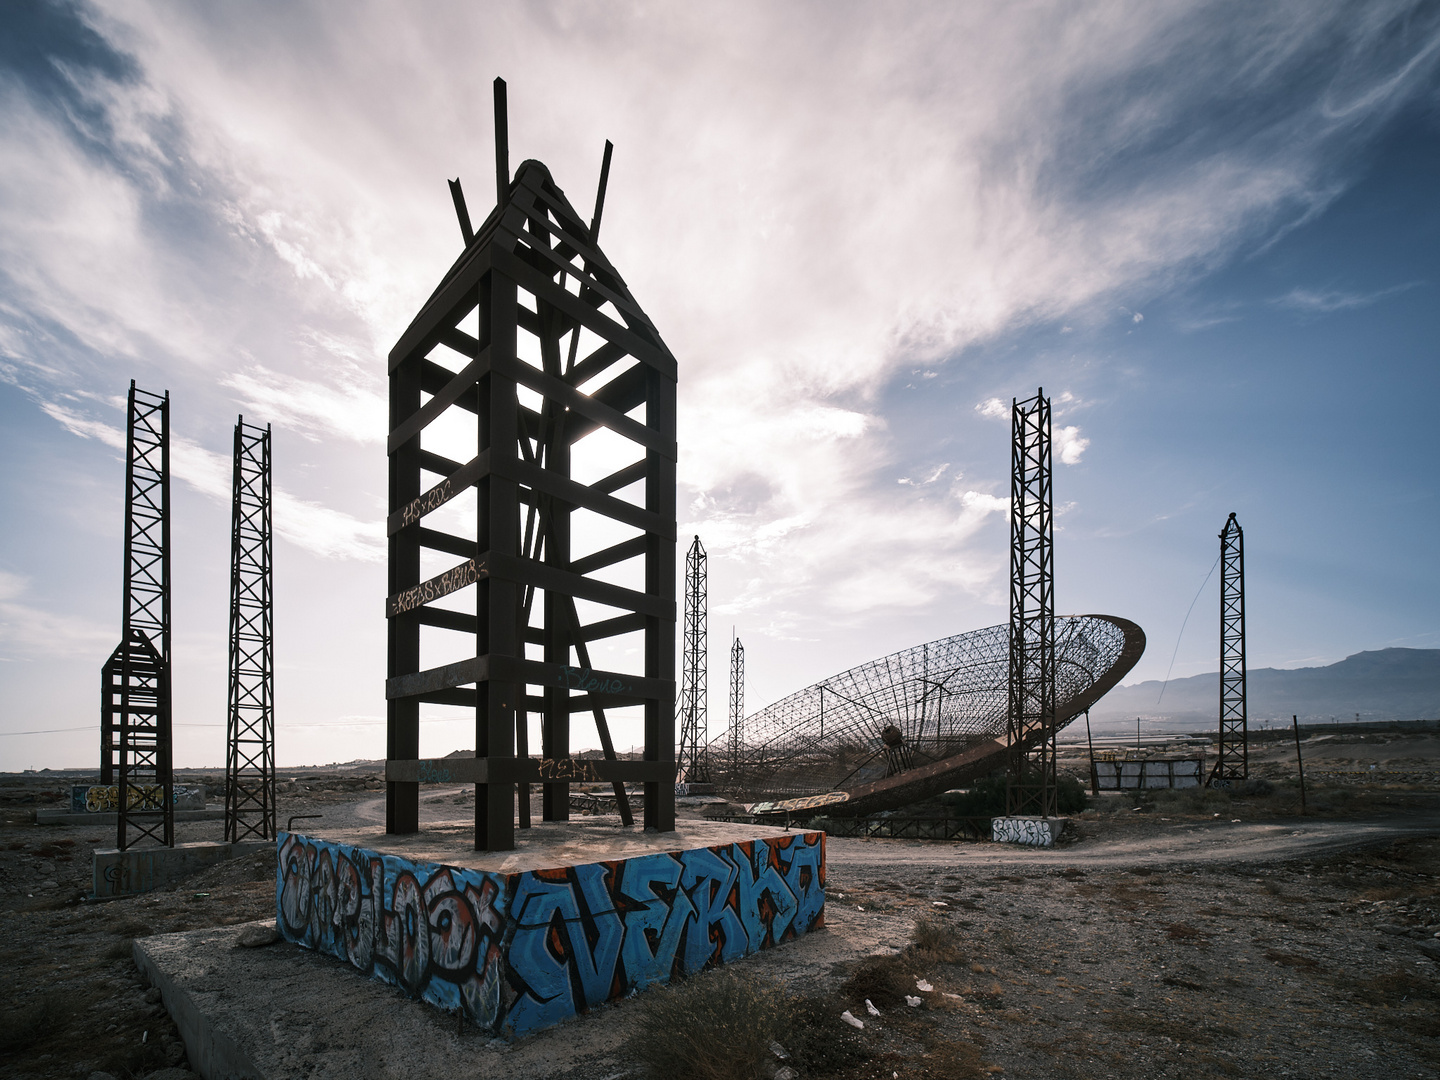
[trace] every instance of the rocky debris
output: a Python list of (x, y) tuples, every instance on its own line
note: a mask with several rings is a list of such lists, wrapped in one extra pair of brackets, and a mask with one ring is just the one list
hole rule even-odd
[(253, 925), (247, 927), (240, 932), (236, 940), (237, 946), (249, 948), (265, 947), (281, 940), (278, 932), (274, 926), (258, 925)]

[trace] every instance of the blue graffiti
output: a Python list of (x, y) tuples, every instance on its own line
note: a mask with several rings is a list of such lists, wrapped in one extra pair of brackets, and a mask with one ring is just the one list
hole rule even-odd
[(693, 974), (793, 939), (824, 924), (824, 834), (803, 833), (622, 860), (508, 874), (423, 863), (283, 832), (278, 840), (277, 925), (286, 939), (338, 957), (416, 997), (461, 1014), (494, 1033), (513, 1037), (544, 1027), (646, 986)]

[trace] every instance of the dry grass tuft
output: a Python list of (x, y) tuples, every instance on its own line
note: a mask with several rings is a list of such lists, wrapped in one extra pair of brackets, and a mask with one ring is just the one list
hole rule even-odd
[(645, 1007), (629, 1045), (632, 1053), (656, 1080), (670, 1080), (682, 1076), (695, 1080), (755, 1080), (762, 1076), (771, 1042), (787, 1037), (795, 1007), (779, 983), (720, 968), (645, 995)]
[(41, 995), (36, 999), (0, 1013), (0, 1054), (7, 1054), (26, 1049), (47, 1035), (52, 1034), (67, 1022), (74, 1008), (65, 993), (49, 992)]
[(842, 986), (842, 994), (853, 1005), (862, 1005), (867, 998), (881, 1009), (903, 1008), (905, 995), (915, 993), (914, 958), (903, 954), (872, 957), (862, 962), (851, 977)]
[(943, 920), (934, 918), (920, 918), (915, 924), (912, 934), (911, 944), (917, 959), (934, 963), (964, 963), (964, 957), (960, 935), (956, 929)]

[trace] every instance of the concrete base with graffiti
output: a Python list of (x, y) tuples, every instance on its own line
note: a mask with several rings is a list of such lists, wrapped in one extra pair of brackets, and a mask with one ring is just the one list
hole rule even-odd
[(1067, 821), (1062, 818), (1018, 817), (997, 817), (992, 820), (992, 841), (997, 842), (1012, 843), (1046, 848), (1051, 847), (1059, 840)]
[[(72, 785), (70, 809), (73, 814), (115, 814), (119, 808), (119, 785), (80, 784)], [(178, 810), (204, 810), (206, 806), (206, 790), (204, 785), (188, 785), (174, 784), (172, 790), (173, 806)], [(151, 810), (160, 808), (163, 803), (163, 788), (159, 785), (131, 785), (131, 810)]]
[(446, 865), (281, 831), (278, 837), (277, 926), (286, 940), (341, 958), (360, 970), (507, 1038), (523, 1035), (655, 983), (664, 983), (795, 939), (824, 924), (825, 838), (822, 832), (795, 832), (684, 850), (635, 854), (615, 860), (511, 872)]

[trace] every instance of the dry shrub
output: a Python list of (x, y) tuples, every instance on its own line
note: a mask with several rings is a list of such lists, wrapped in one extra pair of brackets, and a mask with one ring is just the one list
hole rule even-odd
[(801, 998), (790, 1001), (789, 1028), (777, 1040), (792, 1057), (785, 1064), (795, 1066), (804, 1077), (815, 1077), (853, 1070), (875, 1057), (870, 1030), (856, 1030), (839, 1020), (837, 1010), (833, 1003), (822, 998)]
[(853, 1005), (862, 1005), (867, 998), (881, 1009), (904, 1007), (904, 996), (915, 992), (914, 959), (903, 954), (887, 956), (876, 956), (863, 961), (842, 987), (842, 994)]
[(36, 999), (0, 1013), (0, 1054), (14, 1053), (27, 1048), (45, 1036), (54, 1033), (66, 1023), (74, 1009), (67, 994), (57, 991), (42, 994)]
[(956, 929), (943, 920), (931, 916), (916, 920), (912, 933), (911, 946), (919, 961), (934, 963), (963, 963), (964, 958), (960, 936)]
[(762, 1074), (771, 1041), (785, 1042), (795, 1005), (778, 983), (740, 972), (721, 968), (646, 994), (642, 1014), (630, 1043), (631, 1052), (657, 1080), (672, 1080), (682, 1076), (690, 1080), (757, 1080)]

